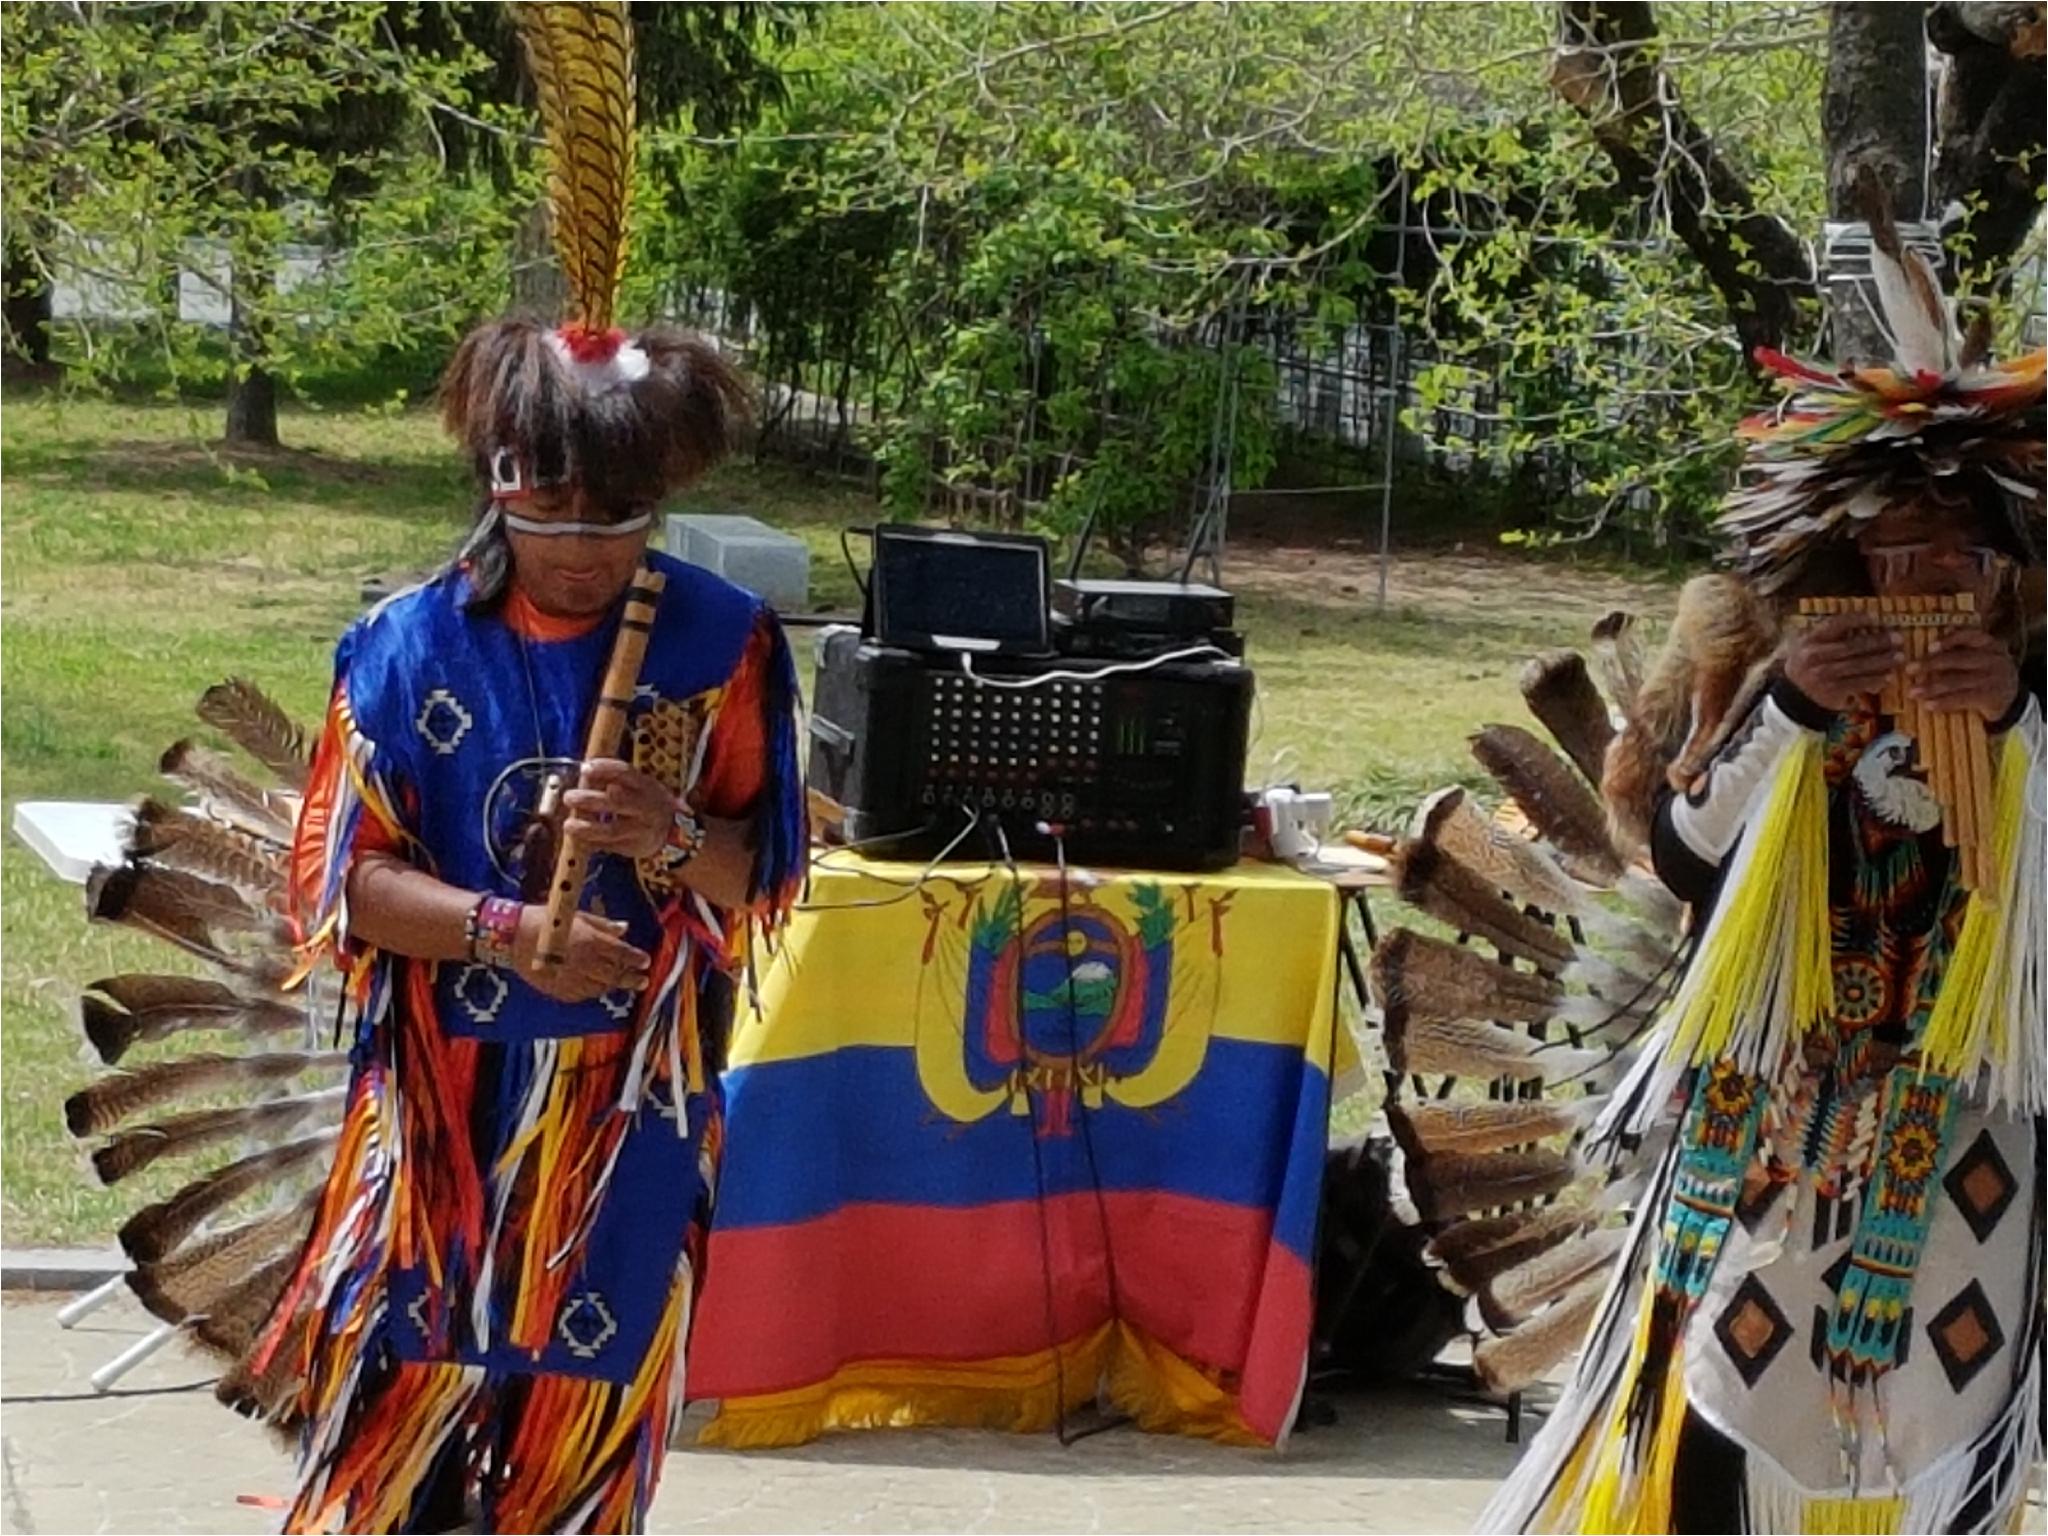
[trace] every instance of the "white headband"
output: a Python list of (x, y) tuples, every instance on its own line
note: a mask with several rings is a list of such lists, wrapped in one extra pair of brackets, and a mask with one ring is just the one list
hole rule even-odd
[(506, 528), (525, 535), (548, 537), (580, 536), (587, 537), (611, 537), (628, 535), (646, 530), (653, 521), (653, 512), (645, 512), (616, 523), (564, 522), (530, 519), (501, 509), (500, 515)]

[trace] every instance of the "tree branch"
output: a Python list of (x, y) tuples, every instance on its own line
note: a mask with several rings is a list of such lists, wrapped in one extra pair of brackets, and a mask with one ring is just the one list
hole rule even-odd
[(1934, 202), (1966, 248), (1968, 262), (1980, 268), (1998, 269), (2018, 249), (2041, 211), (2039, 188), (2048, 169), (2041, 104), (2045, 80), (2043, 5), (1946, 3), (1929, 8), (1928, 38), (1948, 59), (1938, 99), (1939, 138), (1934, 170)]
[(1762, 210), (1750, 186), (1682, 106), (1661, 61), (1661, 44), (1648, 0), (1562, 0), (1558, 43), (1551, 57), (1549, 83), (1583, 118), (1614, 167), (1626, 192), (1660, 211), (1723, 297), (1745, 350), (1783, 344), (1797, 326), (1801, 306), (1816, 296), (1810, 259), (1797, 234), (1782, 220)]

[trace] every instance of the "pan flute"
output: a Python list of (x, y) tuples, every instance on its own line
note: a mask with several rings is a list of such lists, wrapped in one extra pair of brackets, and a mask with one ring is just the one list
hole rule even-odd
[[(1917, 744), (1918, 763), (1941, 807), (1944, 843), (1958, 852), (1960, 882), (1974, 891), (1989, 876), (1988, 851), (1993, 828), (1991, 759), (1985, 721), (1972, 711), (1930, 711), (1907, 694), (1902, 676), (1895, 674), (1879, 697), (1880, 708)], [(1945, 596), (1802, 598), (1798, 614), (1809, 623), (1844, 613), (1861, 615), (1902, 636), (1908, 665), (1927, 656), (1942, 631), (1978, 625), (1981, 617), (1971, 594)]]

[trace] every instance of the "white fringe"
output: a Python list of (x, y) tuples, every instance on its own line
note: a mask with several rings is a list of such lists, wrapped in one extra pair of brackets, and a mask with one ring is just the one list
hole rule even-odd
[(1991, 1006), (2005, 1008), (2005, 1048), (1999, 1058), (1984, 1063), (1984, 1089), (1991, 1107), (2006, 1106), (2018, 1115), (2048, 1112), (2048, 892), (2048, 805), (2048, 778), (2043, 771), (2043, 724), (2039, 704), (2031, 701), (2012, 735), (2022, 747), (2026, 780), (2023, 817), (2015, 855), (2003, 872), (1996, 898), (2005, 916), (1993, 975), (2010, 979), (1992, 992)]

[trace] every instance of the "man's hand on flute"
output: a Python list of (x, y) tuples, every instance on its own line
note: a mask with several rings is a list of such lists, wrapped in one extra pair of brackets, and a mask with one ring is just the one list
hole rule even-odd
[(745, 822), (696, 814), (676, 799), (658, 779), (617, 758), (596, 758), (584, 764), (578, 787), (565, 793), (565, 832), (586, 849), (608, 851), (639, 860), (659, 855), (676, 834), (679, 815), (701, 829), (701, 844), (678, 870), (678, 878), (715, 905), (732, 911), (743, 908), (750, 902), (753, 858)]

